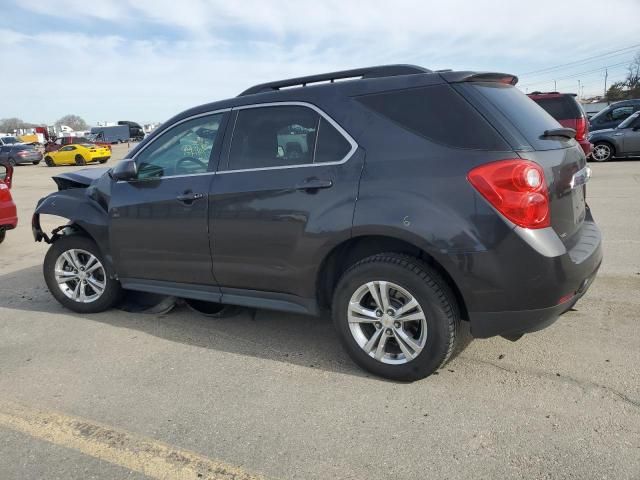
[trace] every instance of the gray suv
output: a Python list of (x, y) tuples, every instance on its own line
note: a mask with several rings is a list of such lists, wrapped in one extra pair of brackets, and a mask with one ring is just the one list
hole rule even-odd
[[(35, 239), (52, 243), (44, 260), (44, 277), (53, 296), (66, 307), (85, 314), (102, 311), (119, 303), (123, 288), (191, 299), (314, 315), (331, 314), (342, 343), (355, 362), (371, 372), (393, 379), (412, 380), (431, 374), (448, 360), (460, 336), (460, 322), (468, 322), (473, 336), (484, 338), (500, 334), (512, 340), (551, 324), (585, 295), (602, 260), (601, 237), (585, 198), (590, 171), (573, 129), (564, 127), (518, 89), (514, 75), (465, 71), (436, 72), (410, 65), (388, 65), (285, 80), (253, 86), (236, 97), (195, 107), (177, 115), (149, 136), (112, 169), (76, 171), (54, 177), (59, 191), (39, 200), (32, 222)], [(46, 213), (70, 220), (49, 234), (42, 230), (39, 217)]]

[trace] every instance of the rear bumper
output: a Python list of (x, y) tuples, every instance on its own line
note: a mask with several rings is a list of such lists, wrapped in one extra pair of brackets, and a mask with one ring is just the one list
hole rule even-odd
[(546, 308), (516, 311), (494, 312), (479, 312), (471, 314), (471, 333), (476, 338), (487, 338), (499, 335), (519, 335), (540, 330), (552, 324), (562, 315), (571, 309), (586, 292), (594, 280), (600, 265), (598, 265), (591, 275), (583, 280), (582, 284), (573, 296), (560, 304)]
[(455, 256), (456, 264), (452, 276), (465, 302), (473, 337), (484, 338), (499, 335), (515, 335), (535, 331), (553, 323), (562, 314), (571, 308), (586, 292), (596, 275), (603, 258), (601, 233), (587, 208), (587, 217), (578, 233), (564, 244), (552, 230), (529, 231), (527, 235), (506, 235), (494, 250)]
[(579, 143), (584, 152), (585, 156), (589, 156), (591, 154), (593, 145), (587, 140), (582, 140), (584, 141), (580, 141)]

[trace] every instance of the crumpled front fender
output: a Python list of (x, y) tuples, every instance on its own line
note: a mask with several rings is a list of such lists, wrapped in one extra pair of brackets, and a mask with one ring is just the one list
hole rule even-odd
[[(108, 235), (108, 213), (95, 201), (87, 195), (87, 189), (77, 188), (55, 192), (41, 199), (38, 203), (32, 218), (32, 232), (36, 242), (44, 241), (48, 243), (52, 243), (65, 233), (65, 229), (82, 231), (89, 235), (96, 243), (108, 262), (110, 262)], [(56, 228), (48, 235), (41, 229), (40, 220), (40, 214), (48, 214), (66, 218), (69, 222)]]

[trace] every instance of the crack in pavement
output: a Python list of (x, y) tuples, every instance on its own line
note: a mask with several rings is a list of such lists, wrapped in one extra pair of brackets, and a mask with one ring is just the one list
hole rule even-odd
[(640, 409), (640, 401), (626, 395), (626, 394), (608, 386), (587, 380), (580, 379), (567, 375), (560, 375), (540, 370), (522, 369), (514, 370), (487, 360), (483, 360), (472, 358), (465, 356), (458, 356), (457, 358), (470, 363), (474, 363), (491, 366), (498, 369), (514, 374), (522, 373), (533, 377), (542, 378), (558, 382), (570, 383), (575, 385), (586, 391), (589, 389), (597, 389), (602, 390), (617, 397), (627, 404)]

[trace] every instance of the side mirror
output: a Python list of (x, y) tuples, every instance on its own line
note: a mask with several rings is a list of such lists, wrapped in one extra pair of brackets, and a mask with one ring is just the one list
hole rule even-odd
[(130, 159), (122, 159), (111, 171), (111, 176), (114, 180), (118, 180), (127, 181), (135, 179), (137, 176), (137, 166), (134, 160)]

